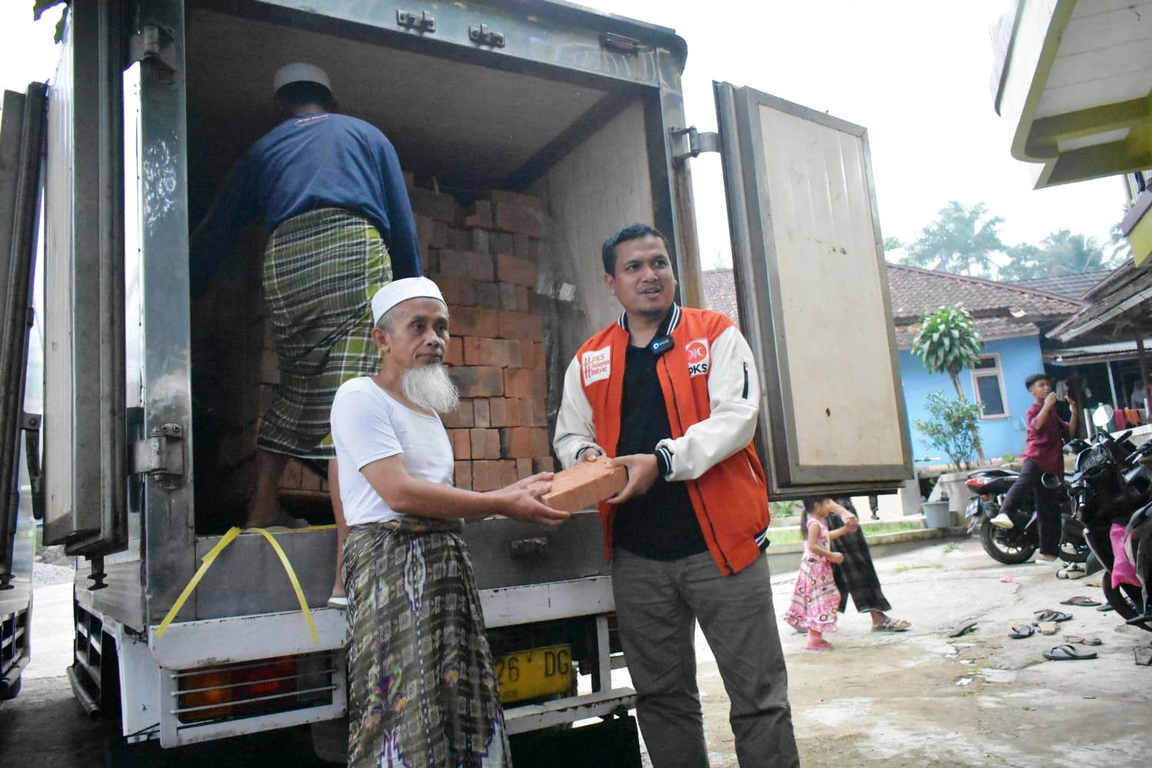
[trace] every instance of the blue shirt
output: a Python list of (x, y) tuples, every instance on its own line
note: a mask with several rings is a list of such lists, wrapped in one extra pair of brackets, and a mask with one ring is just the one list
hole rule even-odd
[(224, 188), (193, 236), (192, 253), (196, 261), (192, 294), (197, 295), (233, 245), (246, 224), (259, 215), (272, 230), (287, 219), (323, 207), (341, 208), (363, 216), (376, 227), (389, 250), (394, 279), (422, 275), (422, 267), (414, 219), (396, 151), (382, 132), (365, 121), (345, 115), (309, 112), (284, 121), (254, 144), (232, 170)]

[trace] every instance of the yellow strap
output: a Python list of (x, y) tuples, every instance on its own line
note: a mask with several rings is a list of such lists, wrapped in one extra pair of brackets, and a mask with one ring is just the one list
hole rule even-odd
[[(257, 533), (263, 536), (271, 545), (278, 556), (289, 578), (300, 604), (313, 643), (320, 643), (312, 616), (297, 577), (285, 553), (273, 536), (264, 528), (250, 528), (242, 530), (238, 527), (231, 527), (221, 539), (202, 559), (202, 564), (186, 586), (154, 633), (157, 638), (162, 637), (212, 564), (223, 550), (227, 548), (241, 533)], [(289, 529), (284, 532), (328, 530), (336, 528), (335, 524), (330, 524), (296, 529)]]

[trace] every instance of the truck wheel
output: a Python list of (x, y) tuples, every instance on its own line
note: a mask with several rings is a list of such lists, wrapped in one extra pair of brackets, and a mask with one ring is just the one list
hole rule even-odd
[(1028, 561), (1035, 552), (1035, 546), (1026, 538), (1022, 537), (1013, 529), (1001, 529), (991, 523), (990, 519), (985, 518), (981, 526), (980, 535), (982, 545), (987, 554), (1000, 563), (1011, 565), (1021, 564)]

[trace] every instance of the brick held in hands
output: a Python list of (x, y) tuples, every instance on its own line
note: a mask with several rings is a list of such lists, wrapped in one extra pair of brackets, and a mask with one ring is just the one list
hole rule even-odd
[(498, 281), (505, 283), (510, 283), (527, 287), (534, 287), (537, 280), (537, 269), (535, 263), (527, 259), (504, 253), (500, 253), (495, 256), (495, 274)]
[(528, 207), (499, 202), (494, 202), (493, 209), (494, 229), (503, 232), (515, 234), (521, 234), (536, 238), (540, 238), (542, 234), (539, 216), (539, 212), (535, 209)]
[(593, 461), (579, 463), (569, 469), (558, 473), (553, 477), (551, 490), (540, 498), (547, 505), (562, 511), (575, 512), (591, 507), (619, 493), (627, 483), (627, 472), (623, 466), (607, 467), (608, 457), (601, 457)]
[(462, 399), (455, 410), (446, 414), (441, 414), (440, 418), (445, 427), (449, 429), (456, 428), (470, 428), (474, 426), (474, 416), (473, 401), (469, 399)]
[(472, 490), (472, 462), (466, 461), (456, 461), (454, 469), (454, 487), (461, 488), (467, 490)]
[(485, 230), (492, 228), (492, 210), (491, 203), (486, 200), (477, 200), (463, 206), (461, 210), (461, 226), (466, 229), (477, 228)]
[(504, 383), (501, 369), (492, 367), (476, 366), (467, 366), (449, 369), (449, 374), (459, 390), (462, 397), (494, 397), (503, 395)]
[(427, 216), (437, 221), (451, 224), (456, 222), (458, 215), (458, 206), (456, 201), (452, 196), (438, 193), (432, 190), (417, 187), (409, 190), (409, 197), (412, 209), (414, 213)]
[(462, 307), (449, 305), (450, 327), (450, 334), (458, 336), (471, 336), (485, 338), (494, 338), (499, 335), (500, 327), (500, 311), (474, 307)]
[(504, 369), (504, 394), (508, 397), (541, 399), (546, 397), (546, 381), (544, 371), (537, 369)]
[(500, 430), (500, 440), (501, 456), (508, 458), (527, 458), (547, 454), (549, 450), (549, 443), (546, 429), (523, 427), (507, 428)]
[(509, 339), (519, 339), (540, 340), (544, 339), (544, 320), (542, 316), (532, 313), (507, 310), (499, 310), (499, 337)]
[(494, 429), (475, 428), (470, 431), (472, 459), (499, 459), (501, 455), (501, 442), (499, 430)]
[(458, 461), (467, 460), (472, 458), (471, 453), (470, 430), (464, 429), (449, 429), (446, 430), (453, 448), (454, 458)]

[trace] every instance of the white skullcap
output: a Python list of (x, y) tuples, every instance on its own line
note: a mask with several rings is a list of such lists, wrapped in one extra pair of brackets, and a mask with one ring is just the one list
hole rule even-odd
[(317, 66), (308, 63), (296, 62), (283, 65), (275, 74), (273, 80), (273, 93), (277, 92), (286, 85), (297, 82), (310, 82), (324, 86), (331, 94), (332, 90), (329, 79), (324, 70)]
[(432, 280), (425, 277), (415, 277), (395, 280), (381, 288), (374, 295), (371, 301), (374, 324), (378, 323), (381, 317), (388, 311), (404, 301), (417, 298), (432, 298), (446, 304), (439, 288)]

